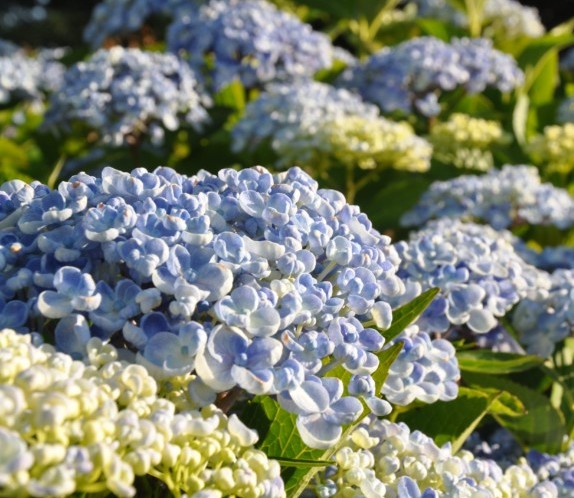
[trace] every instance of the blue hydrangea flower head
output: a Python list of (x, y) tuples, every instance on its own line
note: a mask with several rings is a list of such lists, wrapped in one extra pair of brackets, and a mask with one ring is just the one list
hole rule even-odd
[(490, 227), (446, 219), (428, 223), (421, 231), (410, 234), (409, 241), (396, 243), (396, 249), (402, 261), (399, 275), (412, 286), (419, 286), (423, 290), (436, 286), (442, 290), (417, 321), (419, 328), (426, 332), (445, 332), (450, 329), (464, 326), (477, 335), (486, 334), (497, 326), (499, 317), (503, 316), (520, 301), (528, 297), (535, 299), (545, 295), (550, 285), (548, 274), (526, 263), (516, 252), (510, 241)]
[(0, 51), (0, 73), (2, 77), (0, 81), (0, 105), (21, 100), (35, 101), (41, 103), (50, 94), (60, 89), (63, 82), (65, 67), (57, 59), (58, 51), (39, 51), (36, 56), (29, 56), (21, 49), (7, 45), (4, 41)]
[(109, 50), (99, 50), (87, 60), (76, 64), (67, 70), (61, 91), (53, 95), (44, 122), (44, 128), (68, 132), (71, 124), (78, 122), (97, 133), (102, 142), (116, 147), (133, 140), (138, 140), (142, 134), (149, 134), (153, 143), (161, 143), (166, 130), (175, 130), (184, 124), (199, 129), (209, 119), (204, 106), (209, 101), (200, 95), (198, 85), (193, 73), (188, 66), (173, 55), (147, 52), (136, 49), (125, 49), (121, 47), (114, 47)]
[[(217, 91), (237, 78), (246, 88), (261, 87), (273, 82), (290, 82), (295, 80), (311, 78), (318, 70), (330, 67), (336, 58), (351, 57), (339, 49), (335, 49), (326, 35), (316, 31), (291, 14), (281, 11), (265, 0), (211, 0), (199, 6), (183, 11), (169, 27), (167, 37), (168, 49), (187, 58), (192, 67), (199, 73), (209, 72), (213, 86)], [(212, 59), (207, 70), (207, 58)]]
[(387, 47), (374, 54), (363, 63), (353, 65), (346, 70), (337, 81), (339, 85), (356, 91), (367, 101), (375, 103), (386, 113), (397, 111), (408, 114), (416, 111), (425, 116), (437, 116), (440, 112), (439, 98), (443, 92), (447, 92), (462, 88), (471, 94), (483, 92), (487, 87), (493, 87), (503, 92), (507, 92), (520, 85), (523, 79), (523, 74), (512, 57), (493, 48), (491, 40), (485, 39), (455, 39), (449, 44), (433, 37), (420, 37), (392, 47)]
[(526, 222), (535, 225), (553, 225), (561, 229), (566, 229), (574, 224), (574, 200), (566, 190), (556, 187), (549, 183), (542, 183), (538, 171), (535, 167), (522, 165), (514, 166), (506, 165), (500, 170), (491, 170), (483, 176), (465, 175), (450, 180), (434, 182), (415, 206), (402, 216), (401, 223), (406, 226), (421, 225), (430, 219), (449, 218), (482, 221), (497, 229), (502, 229)]
[[(160, 379), (191, 374), (190, 403), (199, 408), (234, 389), (248, 395), (276, 395), (296, 416), (300, 434), (310, 446), (325, 448), (341, 436), (341, 427), (357, 419), (363, 409), (362, 398), (378, 414), (388, 413), (389, 405), (374, 389), (373, 375), (380, 363), (377, 354), (387, 346), (380, 332), (371, 327), (388, 328), (392, 320), (391, 302), (407, 290), (398, 273), (398, 259), (389, 239), (375, 230), (366, 215), (336, 191), (319, 188), (317, 182), (297, 167), (274, 175), (261, 166), (240, 171), (225, 169), (216, 175), (203, 171), (190, 178), (163, 166), (151, 172), (141, 167), (127, 173), (106, 166), (98, 177), (78, 173), (52, 190), (38, 183), (9, 182), (0, 187), (0, 289), (6, 324), (24, 331), (33, 323), (62, 351), (81, 359), (93, 337), (120, 345), (122, 354), (141, 364)], [(347, 397), (344, 382), (326, 374), (337, 366), (355, 376)]]

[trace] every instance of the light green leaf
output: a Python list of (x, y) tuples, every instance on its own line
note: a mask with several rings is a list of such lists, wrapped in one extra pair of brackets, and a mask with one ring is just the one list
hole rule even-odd
[(383, 334), (386, 340), (389, 341), (393, 339), (397, 336), (409, 325), (416, 320), (421, 313), (425, 310), (439, 292), (439, 288), (433, 288), (426, 291), (422, 294), (403, 306), (393, 311), (393, 321), (390, 327)]
[(530, 101), (527, 95), (523, 93), (519, 95), (512, 116), (512, 122), (514, 133), (519, 144), (522, 146), (526, 144), (526, 133), (529, 105)]
[(245, 89), (240, 81), (236, 79), (216, 94), (214, 98), (215, 104), (218, 105), (231, 108), (237, 111), (241, 111), (245, 108), (246, 102)]
[(472, 432), (487, 413), (499, 395), (499, 393), (488, 393), (478, 390), (461, 387), (458, 396), (455, 400), (447, 402), (441, 401), (419, 407), (400, 414), (397, 421), (405, 422), (411, 430), (418, 430), (433, 438), (439, 446), (450, 441), (454, 453), (458, 451)]
[(536, 356), (530, 355), (523, 355), (511, 353), (507, 353), (495, 352), (487, 350), (473, 350), (471, 351), (463, 351), (457, 352), (457, 357), (460, 369), (464, 371), (491, 374), (505, 374), (525, 371), (544, 364), (544, 360)]

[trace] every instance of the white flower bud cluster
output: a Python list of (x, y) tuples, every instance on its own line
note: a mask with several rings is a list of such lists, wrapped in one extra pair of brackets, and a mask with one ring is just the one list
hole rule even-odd
[(503, 143), (507, 139), (499, 122), (472, 117), (461, 113), (456, 113), (451, 115), (446, 122), (440, 122), (434, 125), (428, 138), (434, 148), (434, 157), (443, 162), (461, 168), (483, 171), (490, 169), (493, 165), (493, 157), (490, 149), (494, 145)]
[(234, 415), (228, 417), (212, 404), (201, 411), (178, 412), (172, 402), (158, 397), (156, 383), (143, 366), (117, 361), (117, 350), (93, 337), (87, 345), (89, 365), (79, 362), (47, 345), (36, 347), (30, 343), (31, 337), (6, 329), (0, 332), (0, 489), (4, 495), (45, 497), (69, 495), (76, 492), (95, 493), (106, 491), (121, 497), (135, 496), (135, 476), (150, 475), (160, 480), (177, 496), (239, 496), (248, 498), (281, 497), (285, 495), (279, 464), (253, 448), (258, 436)]
[(322, 473), (314, 489), (318, 496), (385, 498), (552, 498), (557, 497), (557, 488), (548, 481), (540, 482), (536, 475), (524, 460), (503, 471), (494, 461), (477, 459), (467, 450), (454, 455), (449, 444), (438, 447), (431, 438), (418, 431), (411, 432), (405, 424), (376, 419), (370, 416), (351, 433), (343, 447), (335, 455), (336, 466)]

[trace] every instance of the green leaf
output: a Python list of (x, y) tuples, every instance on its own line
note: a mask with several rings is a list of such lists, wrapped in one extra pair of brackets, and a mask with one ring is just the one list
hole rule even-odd
[(464, 371), (491, 374), (505, 374), (525, 371), (539, 366), (544, 363), (544, 360), (536, 356), (530, 355), (523, 355), (511, 353), (507, 353), (495, 352), (487, 350), (473, 350), (471, 351), (463, 351), (457, 352), (457, 357), (460, 369)]
[(451, 442), (454, 454), (461, 448), (465, 441), (487, 413), (499, 395), (499, 393), (488, 393), (478, 390), (461, 387), (457, 399), (448, 402), (440, 401), (413, 409), (399, 415), (397, 421), (405, 422), (411, 430), (419, 430), (434, 439), (436, 444), (440, 446), (445, 443)]
[(309, 468), (314, 467), (323, 467), (334, 464), (332, 461), (322, 460), (300, 459), (296, 459), (281, 457), (277, 457), (272, 455), (268, 455), (269, 458), (277, 460), (283, 467)]
[(548, 51), (540, 60), (534, 69), (535, 76), (529, 82), (529, 89), (530, 101), (533, 105), (538, 106), (553, 102), (555, 90), (559, 83), (559, 68), (558, 51), (555, 49)]
[(437, 19), (423, 18), (415, 18), (416, 25), (420, 28), (424, 35), (432, 36), (440, 39), (447, 42), (450, 40), (450, 34), (445, 23)]
[(523, 445), (546, 452), (553, 453), (561, 451), (566, 431), (565, 423), (563, 414), (552, 406), (549, 399), (542, 394), (505, 377), (467, 372), (463, 373), (463, 381), (473, 387), (485, 387), (508, 392), (517, 397), (528, 411), (525, 415), (518, 417), (497, 414), (493, 415), (500, 424), (510, 430)]
[(393, 339), (397, 336), (421, 314), (428, 306), (439, 292), (439, 288), (433, 288), (428, 290), (405, 305), (393, 311), (393, 321), (390, 327), (383, 334), (386, 340), (389, 341)]
[(400, 353), (404, 345), (403, 341), (399, 341), (388, 348), (377, 354), (380, 363), (378, 369), (371, 375), (375, 383), (375, 392), (379, 394), (387, 377), (391, 366)]
[(237, 111), (241, 111), (245, 108), (246, 102), (245, 89), (239, 80), (235, 80), (216, 94), (214, 100), (215, 104), (218, 105), (231, 108)]
[[(493, 394), (495, 392), (499, 395), (493, 402), (489, 409), (489, 413), (494, 414), (504, 415), (512, 417), (518, 417), (526, 414), (527, 412), (526, 408), (520, 399), (516, 396), (506, 391), (500, 391), (492, 390)], [(482, 388), (482, 392), (487, 392), (486, 388)]]
[(518, 98), (512, 116), (512, 122), (514, 133), (518, 142), (522, 146), (526, 144), (526, 134), (529, 106), (530, 102), (528, 96), (525, 94), (521, 94)]

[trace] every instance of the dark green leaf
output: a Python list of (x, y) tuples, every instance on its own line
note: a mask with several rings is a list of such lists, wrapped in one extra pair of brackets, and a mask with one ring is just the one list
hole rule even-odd
[(504, 374), (524, 371), (539, 366), (545, 361), (537, 356), (508, 353), (495, 352), (487, 350), (474, 350), (472, 351), (461, 351), (457, 353), (457, 357), (461, 370), (480, 373), (491, 374)]
[(534, 390), (501, 376), (487, 375), (468, 372), (464, 372), (463, 381), (473, 387), (485, 387), (508, 392), (520, 399), (527, 411), (525, 415), (518, 417), (494, 414), (498, 422), (511, 431), (518, 440), (528, 447), (551, 453), (561, 451), (566, 431), (565, 423), (563, 414), (552, 406), (549, 399), (542, 394)]
[(393, 321), (390, 327), (383, 334), (386, 340), (389, 341), (393, 339), (397, 336), (421, 314), (428, 306), (439, 292), (439, 288), (433, 288), (428, 290), (405, 305), (393, 311)]
[(406, 423), (411, 430), (418, 430), (433, 438), (439, 446), (450, 441), (453, 447), (453, 453), (459, 450), (468, 437), (487, 413), (499, 394), (485, 393), (479, 390), (461, 387), (457, 399), (448, 402), (440, 401), (408, 411), (399, 415), (397, 420)]
[(301, 459), (296, 459), (281, 457), (277, 457), (273, 455), (268, 455), (269, 458), (277, 460), (283, 467), (309, 468), (312, 467), (324, 467), (330, 465), (332, 465), (332, 461), (323, 460)]

